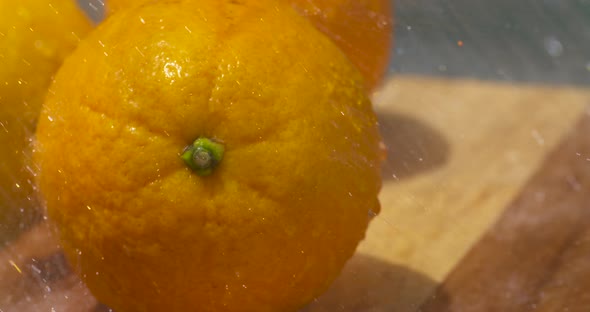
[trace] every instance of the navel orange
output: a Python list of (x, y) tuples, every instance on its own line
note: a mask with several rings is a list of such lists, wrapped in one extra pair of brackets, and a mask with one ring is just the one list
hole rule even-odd
[(97, 298), (119, 312), (148, 311), (294, 311), (326, 290), (363, 238), (371, 217), (379, 211), (380, 166), (381, 156), (376, 118), (362, 83), (361, 75), (336, 46), (290, 7), (271, 0), (211, 0), (196, 2), (150, 4), (134, 10), (124, 10), (108, 19), (79, 46), (57, 74), (38, 124), (35, 155), (39, 166), (39, 184), (51, 219), (57, 224), (67, 257)]

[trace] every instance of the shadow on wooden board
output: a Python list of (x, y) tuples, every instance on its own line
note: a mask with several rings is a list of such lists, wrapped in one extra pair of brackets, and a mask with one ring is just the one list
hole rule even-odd
[[(367, 255), (357, 253), (349, 262), (339, 277), (328, 291), (305, 309), (299, 312), (411, 312), (418, 311), (419, 305), (423, 298), (416, 297), (436, 287), (435, 281), (422, 274), (401, 266), (382, 261)], [(441, 302), (445, 301), (445, 293), (439, 292)]]
[(384, 181), (403, 179), (432, 170), (445, 164), (449, 158), (450, 146), (443, 136), (435, 129), (425, 123), (411, 117), (398, 114), (382, 113), (378, 113), (378, 117), (382, 139), (388, 150), (386, 162), (383, 167), (382, 174)]

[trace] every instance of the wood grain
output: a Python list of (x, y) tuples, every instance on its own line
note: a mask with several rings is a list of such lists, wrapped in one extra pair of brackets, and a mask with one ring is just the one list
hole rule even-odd
[(579, 124), (563, 143), (550, 155), (519, 196), (508, 208), (499, 220), (470, 251), (438, 290), (450, 295), (443, 300), (435, 299), (426, 304), (424, 311), (590, 311), (590, 260), (590, 136), (590, 114), (584, 116)]
[[(360, 247), (359, 252), (425, 275), (437, 282), (442, 282), (451, 271), (520, 192), (523, 186), (538, 169), (546, 156), (572, 128), (583, 113), (590, 100), (590, 92), (578, 89), (541, 86), (513, 85), (464, 80), (441, 80), (417, 77), (401, 77), (392, 80), (380, 93), (375, 94), (374, 101), (382, 123), (384, 139), (391, 152), (384, 173), (388, 173), (381, 196), (382, 214), (373, 221), (366, 240)], [(420, 304), (433, 294), (437, 283), (412, 283), (402, 298), (395, 296), (384, 311), (409, 311), (403, 307)], [(372, 306), (357, 311), (374, 311)]]

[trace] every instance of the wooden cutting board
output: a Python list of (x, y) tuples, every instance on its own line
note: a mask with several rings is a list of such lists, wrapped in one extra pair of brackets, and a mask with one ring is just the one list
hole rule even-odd
[(563, 87), (508, 84), (462, 80), (446, 80), (405, 76), (392, 79), (374, 97), (374, 104), (379, 115), (383, 135), (390, 152), (384, 173), (385, 179), (381, 196), (382, 212), (372, 223), (366, 239), (331, 290), (309, 307), (308, 311), (562, 311), (590, 311), (590, 295), (584, 286), (590, 284), (590, 177), (590, 91)]

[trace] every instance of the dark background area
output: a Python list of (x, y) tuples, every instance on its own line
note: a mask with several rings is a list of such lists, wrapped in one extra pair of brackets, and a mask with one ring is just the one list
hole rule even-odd
[(390, 72), (394, 74), (421, 74), (509, 81), (586, 85), (590, 83), (590, 0), (440, 0), (436, 1), (422, 0), (397, 0), (396, 5), (396, 43)]

